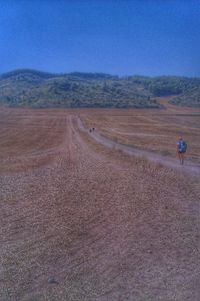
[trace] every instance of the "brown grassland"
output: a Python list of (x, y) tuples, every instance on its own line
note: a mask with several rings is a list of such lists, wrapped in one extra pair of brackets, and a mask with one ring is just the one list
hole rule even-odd
[(175, 107), (167, 103), (168, 99), (161, 99), (160, 102), (168, 109), (160, 110), (148, 110), (143, 109), (133, 110), (118, 110), (106, 111), (106, 114), (103, 110), (94, 112), (83, 117), (84, 122), (86, 127), (95, 127), (99, 133), (113, 140), (123, 144), (133, 146), (137, 148), (147, 150), (165, 155), (175, 156), (176, 151), (175, 144), (181, 135), (188, 143), (188, 148), (187, 157), (196, 162), (200, 162), (200, 113), (200, 109), (186, 108)]
[[(186, 168), (189, 161), (200, 169), (200, 109), (180, 108), (168, 105), (167, 100), (160, 100), (167, 108), (162, 110), (88, 109), (77, 110), (45, 109), (41, 110), (0, 108), (0, 297), (0, 301), (52, 301), (56, 300), (85, 301), (159, 301), (198, 301), (200, 293), (199, 277), (200, 183), (199, 175)], [(114, 148), (110, 149), (99, 143), (86, 131), (81, 130), (77, 122), (78, 116), (87, 128), (95, 127), (95, 131), (117, 142), (163, 155), (163, 161), (175, 156), (175, 146), (177, 138), (181, 135), (189, 142), (185, 165), (178, 169), (151, 161), (144, 157), (130, 156)]]

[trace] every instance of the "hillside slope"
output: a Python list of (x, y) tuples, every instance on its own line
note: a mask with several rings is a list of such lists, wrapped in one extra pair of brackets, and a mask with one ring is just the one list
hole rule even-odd
[(65, 74), (53, 74), (34, 70), (25, 69), (21, 70), (17, 70), (0, 75), (0, 102), (9, 106), (20, 107), (28, 106), (37, 108), (46, 107), (109, 107), (124, 108), (128, 107), (141, 108), (161, 108), (161, 105), (156, 102), (155, 96), (178, 95), (172, 99), (172, 103), (180, 105), (193, 106), (200, 106), (200, 79), (194, 79), (179, 77), (172, 77), (168, 76), (155, 78), (138, 76), (121, 77), (98, 73), (81, 73), (77, 72)]

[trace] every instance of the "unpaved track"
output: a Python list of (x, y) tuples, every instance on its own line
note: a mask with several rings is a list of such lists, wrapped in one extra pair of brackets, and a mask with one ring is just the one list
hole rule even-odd
[[(52, 132), (56, 122), (62, 130), (60, 132), (61, 142), (56, 147), (51, 145), (50, 133), (48, 128), (42, 145), (42, 137), (38, 126), (38, 137), (37, 152), (30, 153), (40, 163), (39, 156), (50, 156), (48, 161), (31, 169), (26, 169), (27, 159), (26, 154), (14, 159), (24, 165), (24, 170), (12, 170), (12, 166), (6, 171), (0, 174), (1, 195), (0, 228), (0, 256), (1, 261), (0, 272), (0, 300), (5, 301), (44, 300), (97, 301), (133, 300), (139, 301), (150, 300), (175, 301), (198, 300), (199, 295), (198, 276), (198, 248), (199, 214), (198, 210), (199, 188), (197, 178), (191, 179), (161, 167), (140, 165), (136, 162), (130, 162), (112, 153), (97, 151), (87, 141), (78, 128), (74, 116), (61, 114), (57, 116), (56, 111), (51, 124)], [(39, 117), (33, 116), (31, 121), (26, 120), (26, 126), (33, 124)]]
[(180, 165), (177, 158), (175, 158), (159, 155), (159, 154), (129, 146), (121, 144), (109, 139), (95, 131), (90, 132), (89, 130), (85, 128), (80, 118), (76, 118), (76, 121), (78, 125), (80, 130), (86, 132), (92, 137), (99, 143), (103, 144), (103, 145), (112, 149), (119, 150), (127, 154), (135, 156), (144, 157), (151, 161), (163, 164), (164, 165), (171, 168), (177, 169), (182, 172), (187, 172), (191, 174), (193, 174), (200, 175), (200, 164), (195, 162), (195, 163), (188, 160), (187, 159), (187, 155), (184, 166)]

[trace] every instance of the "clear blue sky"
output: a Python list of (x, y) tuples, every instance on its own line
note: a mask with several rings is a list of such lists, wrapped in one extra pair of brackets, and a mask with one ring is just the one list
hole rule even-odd
[(200, 0), (194, 0), (64, 0), (0, 0), (0, 73), (20, 68), (29, 68), (52, 72), (70, 72), (74, 71), (93, 72), (102, 72), (121, 75), (171, 75), (200, 76)]

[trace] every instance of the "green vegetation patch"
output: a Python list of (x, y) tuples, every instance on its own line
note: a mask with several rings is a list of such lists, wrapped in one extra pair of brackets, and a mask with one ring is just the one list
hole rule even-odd
[(16, 107), (24, 107), (24, 106), (36, 108), (57, 107), (67, 107), (74, 108), (78, 107), (109, 108), (161, 108), (162, 106), (156, 101), (155, 97), (173, 95), (172, 104), (181, 105), (200, 107), (200, 79), (192, 79), (180, 77), (173, 77), (167, 76), (153, 78), (149, 77), (137, 76), (121, 77), (98, 73), (81, 73), (77, 72), (66, 74), (54, 74), (26, 69), (9, 72), (0, 76), (0, 102), (9, 106)]

